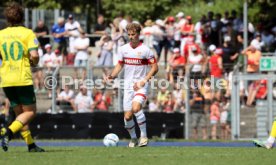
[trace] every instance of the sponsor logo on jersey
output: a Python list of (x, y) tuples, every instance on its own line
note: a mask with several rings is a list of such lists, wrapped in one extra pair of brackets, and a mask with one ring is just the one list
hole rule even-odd
[(147, 59), (143, 59), (133, 58), (124, 58), (124, 64), (135, 65), (148, 65), (148, 63)]

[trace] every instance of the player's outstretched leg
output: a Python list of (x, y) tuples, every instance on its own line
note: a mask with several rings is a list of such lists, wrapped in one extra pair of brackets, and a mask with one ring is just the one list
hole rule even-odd
[(135, 114), (136, 119), (141, 132), (138, 146), (140, 147), (144, 147), (148, 145), (147, 131), (146, 128), (146, 118), (142, 110), (141, 110), (136, 113)]
[(260, 147), (262, 147), (268, 149), (272, 149), (273, 147), (274, 141), (275, 143), (276, 133), (276, 118), (274, 118), (274, 120), (271, 131), (269, 138), (265, 141), (254, 140), (253, 142), (255, 146)]
[(257, 147), (263, 147), (261, 148), (271, 149), (273, 147), (273, 143), (268, 143), (267, 141), (253, 140), (253, 144)]

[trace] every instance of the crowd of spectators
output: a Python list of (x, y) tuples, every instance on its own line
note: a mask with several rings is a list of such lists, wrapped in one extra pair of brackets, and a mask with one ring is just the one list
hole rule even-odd
[[(99, 15), (95, 24), (94, 33), (100, 35), (95, 45), (99, 51), (91, 53), (88, 48), (91, 44), (89, 39), (78, 21), (74, 19), (74, 15), (70, 14), (66, 18), (60, 17), (52, 27), (48, 28), (42, 21), (38, 21), (38, 24), (34, 31), (37, 36), (40, 43), (40, 47), (39, 51), (40, 57), (39, 68), (33, 69), (35, 92), (47, 92), (49, 99), (53, 96), (51, 90), (47, 91), (44, 87), (43, 81), (44, 77), (52, 75), (55, 68), (59, 66), (70, 65), (75, 67), (75, 74), (74, 78), (84, 80), (87, 78), (87, 72), (88, 66), (96, 66), (102, 67), (104, 74), (109, 74), (109, 67), (116, 65), (118, 56), (118, 51), (123, 44), (127, 43), (128, 39), (126, 32), (126, 25), (130, 22), (137, 22), (141, 24), (142, 28), (140, 40), (154, 51), (161, 67), (165, 68), (165, 73), (163, 78), (167, 79), (170, 84), (170, 89), (162, 88), (152, 93), (148, 101), (147, 108), (149, 112), (161, 112), (172, 113), (176, 112), (185, 113), (186, 110), (185, 103), (186, 98), (190, 100), (194, 137), (197, 138), (198, 132), (198, 127), (201, 127), (203, 139), (207, 138), (206, 127), (211, 124), (211, 133), (213, 140), (217, 137), (216, 133), (217, 126), (221, 125), (221, 138), (228, 138), (229, 133), (230, 111), (230, 98), (231, 84), (234, 67), (238, 62), (242, 66), (246, 57), (247, 61), (246, 69), (249, 74), (259, 73), (259, 63), (263, 52), (275, 52), (276, 46), (276, 25), (272, 23), (271, 26), (258, 26), (248, 23), (249, 45), (245, 50), (243, 47), (243, 40), (244, 25), (241, 13), (239, 13), (234, 10), (230, 12), (226, 11), (222, 14), (218, 13), (209, 12), (202, 16), (199, 21), (194, 22), (192, 17), (181, 12), (174, 16), (169, 16), (163, 19), (153, 20), (149, 19), (144, 22), (134, 21), (131, 16), (124, 16), (120, 15), (113, 19), (109, 24), (103, 15)], [(77, 112), (109, 111), (117, 98), (117, 88), (113, 91), (95, 90), (87, 90), (86, 86), (82, 85), (79, 91), (73, 90), (68, 85), (63, 89), (58, 89), (57, 100), (58, 108), (62, 110), (68, 109)], [(262, 99), (266, 98), (267, 90), (267, 80), (252, 81), (248, 83), (248, 90), (242, 82), (240, 82), (240, 96), (245, 99), (244, 106), (253, 106), (255, 99)], [(193, 90), (190, 90), (190, 98), (185, 95), (186, 91), (177, 82), (177, 78), (185, 76), (189, 72), (192, 82)], [(223, 88), (211, 88), (212, 84), (207, 81), (213, 78), (215, 83), (222, 80)], [(91, 55), (96, 57), (97, 61), (93, 64), (89, 65), (89, 59)], [(45, 35), (51, 35), (54, 41), (52, 41)]]

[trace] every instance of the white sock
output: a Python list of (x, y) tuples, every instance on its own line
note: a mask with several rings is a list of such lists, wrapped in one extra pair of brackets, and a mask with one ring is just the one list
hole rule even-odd
[(142, 110), (140, 110), (140, 111), (134, 114), (136, 118), (138, 126), (139, 126), (141, 132), (140, 137), (147, 137), (146, 124), (146, 118)]
[(269, 139), (268, 137), (267, 142), (273, 144), (275, 140), (275, 138), (271, 136), (269, 136)]
[(131, 138), (132, 139), (133, 139), (137, 138), (135, 130), (135, 124), (133, 119), (132, 119), (128, 121), (125, 119), (124, 118), (125, 127), (129, 133)]

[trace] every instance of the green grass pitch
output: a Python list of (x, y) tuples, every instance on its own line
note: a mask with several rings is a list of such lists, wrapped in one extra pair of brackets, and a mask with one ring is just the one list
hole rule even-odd
[(128, 148), (124, 147), (50, 147), (43, 147), (48, 151), (44, 153), (28, 153), (26, 147), (10, 147), (8, 152), (0, 151), (0, 165), (11, 165), (15, 164), (22, 165), (76, 165), (83, 165), (87, 164), (104, 165), (112, 164), (117, 165), (148, 165), (146, 164), (154, 165), (173, 165), (177, 164), (186, 165), (214, 165), (218, 164), (225, 165), (270, 165), (275, 164), (276, 156), (276, 149), (268, 150), (260, 148), (246, 147), (243, 148), (235, 147), (164, 147)]

